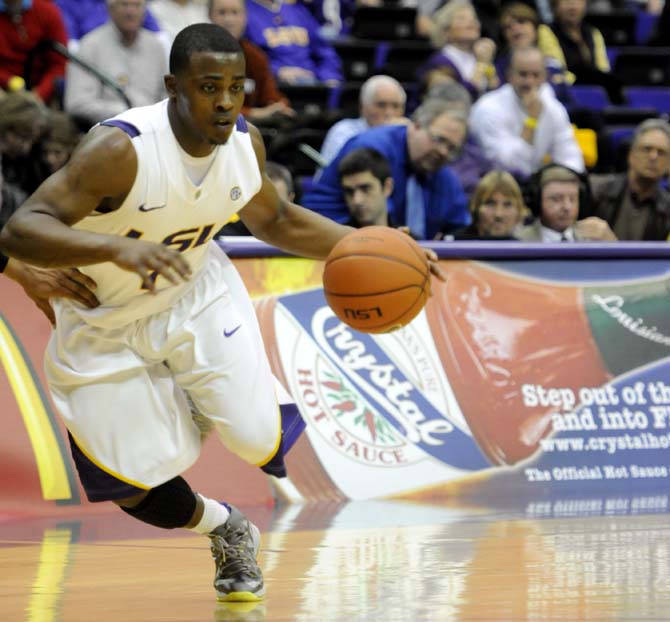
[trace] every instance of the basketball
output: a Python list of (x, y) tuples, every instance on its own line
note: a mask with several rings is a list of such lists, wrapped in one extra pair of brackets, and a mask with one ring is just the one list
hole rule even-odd
[(323, 276), (324, 294), (329, 305), (338, 318), (352, 328), (367, 333), (381, 333), (393, 331), (408, 324), (423, 308), (430, 293), (430, 269), (425, 253), (411, 237), (393, 228), (378, 226), (369, 226), (357, 230), (342, 238), (332, 249), (326, 260)]

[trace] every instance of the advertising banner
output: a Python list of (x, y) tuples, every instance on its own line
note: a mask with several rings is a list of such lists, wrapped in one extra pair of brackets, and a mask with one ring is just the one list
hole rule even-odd
[(308, 483), (317, 460), (339, 492), (352, 499), (398, 496), (521, 492), (526, 493), (607, 490), (614, 492), (645, 486), (664, 488), (670, 483), (670, 279), (666, 261), (617, 262), (612, 260), (483, 262), (453, 259), (442, 263), (447, 282), (433, 281), (433, 294), (424, 312), (402, 330), (382, 335), (361, 334), (340, 322), (326, 304), (320, 288), (261, 300), (257, 307), (262, 330), (277, 375), (285, 381), (307, 424), (306, 435), (315, 454), (308, 459), (291, 458), (291, 478), (298, 488)]
[[(433, 294), (423, 312), (404, 329), (381, 335), (362, 334), (341, 323), (326, 304), (321, 287), (322, 263), (291, 257), (262, 257), (257, 254), (233, 260), (252, 296), (274, 374), (295, 399), (307, 428), (287, 457), (290, 477), (273, 490), (264, 474), (226, 451), (215, 436), (209, 439), (197, 464), (186, 475), (195, 488), (238, 504), (270, 503), (277, 495), (293, 500), (406, 498), (420, 500), (443, 497), (502, 499), (523, 496), (542, 514), (544, 498), (576, 495), (585, 498), (636, 494), (650, 499), (668, 490), (670, 475), (670, 266), (667, 258), (598, 257), (571, 259), (519, 254), (494, 260), (444, 259), (439, 262), (447, 281), (432, 280)], [(72, 508), (102, 509), (86, 502), (69, 457), (65, 429), (51, 402), (42, 369), (42, 355), (50, 334), (48, 322), (14, 282), (0, 278), (0, 431), (0, 519), (27, 513), (67, 514)]]

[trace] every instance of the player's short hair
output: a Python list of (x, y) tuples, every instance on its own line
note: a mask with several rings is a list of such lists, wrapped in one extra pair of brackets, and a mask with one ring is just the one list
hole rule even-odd
[(186, 27), (177, 34), (171, 48), (169, 60), (169, 72), (174, 75), (188, 68), (191, 56), (196, 53), (201, 52), (243, 53), (240, 44), (234, 36), (222, 27), (211, 23), (198, 23)]
[(371, 148), (363, 147), (352, 151), (346, 154), (341, 160), (338, 165), (338, 171), (340, 178), (368, 171), (383, 184), (385, 180), (392, 175), (390, 165), (388, 161), (381, 153), (376, 150)]

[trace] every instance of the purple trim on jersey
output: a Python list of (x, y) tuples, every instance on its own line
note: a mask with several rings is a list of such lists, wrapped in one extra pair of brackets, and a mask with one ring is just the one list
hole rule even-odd
[(244, 133), (248, 133), (248, 127), (245, 118), (240, 114), (237, 118), (236, 123), (236, 130)]
[(90, 502), (96, 502), (119, 499), (136, 495), (147, 490), (125, 483), (104, 471), (87, 458), (76, 443), (69, 431), (68, 436), (72, 456), (77, 469), (80, 481)]
[(130, 123), (117, 119), (112, 119), (101, 122), (101, 125), (105, 126), (109, 126), (116, 127), (122, 130), (128, 134), (132, 138), (139, 136), (141, 132), (137, 127)]

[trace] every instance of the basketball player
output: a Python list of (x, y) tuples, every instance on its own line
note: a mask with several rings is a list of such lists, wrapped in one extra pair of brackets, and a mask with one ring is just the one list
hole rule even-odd
[(170, 53), (170, 72), (164, 79), (169, 98), (153, 106), (131, 109), (91, 129), (66, 166), (45, 181), (9, 221), (0, 236), (0, 246), (8, 255), (45, 267), (78, 266), (97, 283), (98, 308), (90, 309), (65, 298), (53, 301), (56, 323), (44, 360), (52, 396), (68, 427), (72, 453), (89, 501), (111, 500), (136, 519), (165, 529), (184, 527), (209, 536), (216, 569), (214, 585), (220, 601), (254, 601), (264, 595), (263, 577), (256, 561), (260, 540), (258, 529), (237, 509), (194, 492), (180, 474), (197, 459), (201, 446), (200, 433), (190, 413), (189, 403), (212, 422), (226, 447), (250, 463), (280, 476), (284, 471), (280, 415), (273, 380), (251, 304), (244, 288), (235, 286), (232, 263), (210, 239), (236, 211), (254, 236), (296, 254), (323, 259), (340, 238), (352, 230), (279, 198), (264, 170), (265, 152), (260, 133), (239, 115), (244, 97), (245, 65), (240, 45), (227, 31), (213, 24), (195, 24), (179, 32)]

